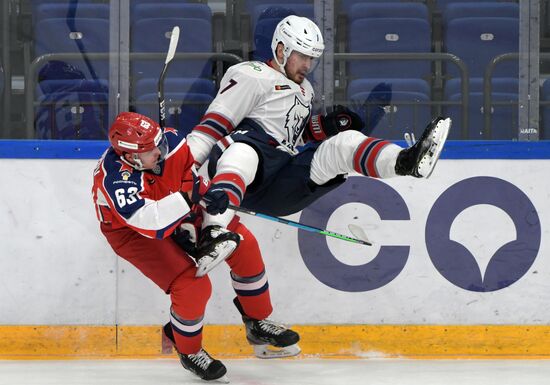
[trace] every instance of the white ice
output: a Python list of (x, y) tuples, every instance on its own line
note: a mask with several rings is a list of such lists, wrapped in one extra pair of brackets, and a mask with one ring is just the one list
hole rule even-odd
[[(306, 359), (264, 360), (254, 359), (223, 360), (227, 367), (230, 383), (235, 385), (419, 385), (550, 385), (550, 360), (411, 360), (389, 359), (336, 360)], [(0, 385), (161, 385), (208, 384), (184, 370), (176, 359), (142, 360), (115, 360), (22, 361), (0, 361)]]

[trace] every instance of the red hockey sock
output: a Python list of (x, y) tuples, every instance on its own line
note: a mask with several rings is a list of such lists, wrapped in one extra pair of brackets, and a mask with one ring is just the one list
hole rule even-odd
[(379, 178), (380, 176), (376, 168), (376, 159), (382, 148), (389, 144), (391, 142), (371, 137), (369, 137), (361, 143), (356, 150), (353, 157), (354, 170), (364, 175), (372, 177)]
[(237, 249), (227, 261), (231, 269), (232, 284), (235, 291), (246, 315), (255, 319), (262, 319), (267, 318), (272, 311), (272, 306), (270, 298), (267, 276), (265, 272), (265, 268), (257, 241), (253, 235), (244, 225), (239, 223), (235, 231), (242, 235), (243, 239)]
[(196, 269), (189, 269), (173, 281), (170, 290), (172, 305), (170, 319), (177, 349), (180, 353), (187, 354), (192, 354), (198, 352), (202, 345), (202, 339), (203, 319), (206, 305), (210, 297), (212, 289), (209, 278), (206, 276), (198, 278), (194, 276)]

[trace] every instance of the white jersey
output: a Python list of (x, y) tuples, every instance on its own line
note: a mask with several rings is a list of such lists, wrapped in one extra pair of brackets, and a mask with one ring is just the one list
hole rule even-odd
[(229, 68), (221, 82), (219, 92), (209, 107), (201, 122), (188, 137), (188, 141), (196, 160), (200, 163), (204, 162), (213, 144), (236, 128), (244, 118), (251, 119), (263, 128), (265, 132), (278, 141), (282, 148), (291, 153), (296, 153), (296, 147), (304, 144), (302, 137), (311, 115), (314, 92), (310, 83), (306, 78), (300, 85), (289, 79), (282, 73), (262, 62), (251, 61), (238, 64)]

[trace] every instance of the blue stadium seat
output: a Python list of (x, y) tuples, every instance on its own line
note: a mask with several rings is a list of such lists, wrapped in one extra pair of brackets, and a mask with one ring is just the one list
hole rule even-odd
[(456, 3), (450, 3), (446, 8), (443, 13), (444, 24), (446, 24), (453, 19), (469, 17), (502, 17), (519, 18), (519, 5), (516, 3), (506, 2), (508, 3), (492, 2), (458, 2)]
[[(348, 35), (349, 43), (349, 52), (361, 52), (366, 53), (370, 52), (383, 53), (418, 52), (431, 52), (431, 38), (430, 25), (427, 20), (404, 18), (392, 18), (372, 19), (355, 19), (351, 24)], [(363, 61), (351, 61), (349, 65), (349, 75), (351, 79), (372, 77), (379, 78), (418, 78), (429, 77), (431, 72), (431, 61), (375, 60), (365, 60)]]
[(39, 98), (40, 105), (36, 111), (35, 124), (37, 139), (89, 139), (106, 140), (109, 125), (108, 118), (108, 93), (104, 93), (93, 91), (87, 91), (83, 88), (79, 90), (72, 90), (65, 92), (57, 92), (46, 94)]
[[(519, 46), (519, 19), (515, 18), (483, 17), (468, 17), (450, 20), (445, 27), (445, 42), (446, 52), (456, 55), (466, 63), (470, 77), (483, 77), (488, 63), (495, 57), (501, 54), (511, 52), (518, 52)], [(513, 61), (507, 61), (497, 65), (493, 77), (518, 77), (518, 63)], [(455, 66), (449, 66), (448, 74), (453, 77), (459, 76)]]
[(385, 82), (391, 84), (392, 88), (392, 105), (386, 108), (386, 114), (374, 129), (367, 135), (396, 140), (403, 139), (404, 132), (414, 132), (417, 137), (422, 133), (431, 116), (430, 97), (430, 87), (426, 81), (419, 79), (393, 79), (389, 80), (385, 79), (361, 79), (350, 82), (347, 92), (347, 98), (349, 101), (349, 107), (358, 113), (364, 121), (369, 121), (369, 115), (373, 111), (371, 107), (365, 105), (366, 98), (370, 95), (373, 88), (381, 82)]
[[(211, 14), (210, 8), (204, 4), (165, 4), (161, 7), (157, 4), (144, 4), (135, 5), (131, 29), (131, 52), (164, 52), (168, 49), (169, 33), (174, 25), (178, 25), (181, 29), (177, 52), (213, 52)], [(166, 79), (164, 88), (167, 105), (167, 124), (187, 133), (199, 122), (216, 92), (215, 85), (212, 79), (212, 63), (209, 59), (179, 60), (175, 59), (172, 63)], [(164, 57), (154, 60), (133, 60), (131, 66), (133, 85), (131, 94), (133, 108), (138, 112), (155, 118), (158, 114), (157, 82), (164, 63)]]
[[(465, 62), (470, 78), (468, 135), (469, 139), (485, 139), (490, 134), (484, 132), (483, 96), (483, 79), (488, 64), (496, 57), (505, 53), (516, 53), (519, 49), (519, 21), (517, 4), (509, 3), (450, 3), (444, 15), (444, 43), (446, 51), (457, 56)], [(491, 113), (490, 139), (501, 139), (508, 140), (517, 138), (518, 122), (517, 112), (519, 68), (517, 60), (505, 60), (496, 65), (492, 74), (492, 100), (494, 104)], [(461, 97), (458, 69), (453, 65), (447, 65), (446, 78), (451, 78), (445, 85), (444, 97), (446, 101), (459, 101)], [(447, 106), (444, 111), (453, 118), (453, 126), (458, 127), (462, 125), (461, 106)], [(458, 138), (461, 131), (455, 130), (450, 134), (451, 138)], [(501, 15), (506, 17), (494, 17)]]
[[(208, 5), (196, 3), (174, 2), (172, 3), (164, 0), (157, 2), (144, 2), (134, 5), (131, 10), (131, 18), (132, 22), (145, 19), (166, 18), (191, 18), (204, 19), (211, 23), (212, 12)], [(181, 31), (188, 34), (192, 34), (194, 31)]]
[(338, 10), (338, 13), (350, 15), (351, 13), (351, 7), (355, 5), (355, 4), (368, 3), (398, 3), (404, 1), (402, 0), (341, 0), (340, 3)]
[[(108, 112), (108, 93), (109, 63), (108, 59), (90, 59), (86, 54), (109, 53), (109, 19), (104, 7), (97, 8), (84, 4), (78, 7), (74, 18), (48, 16), (61, 16), (67, 9), (66, 4), (38, 5), (46, 18), (41, 18), (34, 28), (35, 38), (34, 52), (36, 57), (52, 53), (74, 53), (82, 55), (81, 59), (57, 61), (63, 65), (55, 67), (53, 61), (46, 62), (39, 71), (37, 91), (39, 106), (36, 110), (35, 128), (37, 137), (43, 139), (53, 138), (62, 139), (106, 139)], [(102, 18), (84, 18), (77, 15), (102, 15)]]
[(102, 3), (57, 3), (44, 2), (36, 6), (33, 11), (33, 22), (35, 24), (45, 19), (66, 19), (75, 18), (79, 19), (83, 18), (92, 19), (102, 19), (109, 20), (110, 8), (108, 4)]
[(31, 10), (33, 12), (35, 12), (38, 7), (44, 4), (59, 4), (67, 6), (67, 5), (72, 4), (80, 5), (89, 4), (98, 4), (98, 0), (30, 0)]
[(428, 20), (429, 11), (427, 5), (423, 3), (417, 3), (413, 2), (405, 3), (394, 2), (394, 3), (375, 2), (371, 3), (370, 2), (353, 4), (348, 15), (348, 19), (350, 22), (357, 19), (366, 18), (407, 18)]
[[(506, 140), (517, 139), (518, 129), (518, 92), (519, 82), (517, 78), (492, 78), (492, 85), (491, 137), (488, 139), (499, 140)], [(484, 119), (483, 106), (484, 102), (483, 83), (483, 78), (471, 78), (469, 85), (469, 106), (468, 139), (479, 140), (485, 139), (484, 128)], [(462, 115), (462, 106), (448, 106), (444, 108), (444, 115), (452, 118), (455, 129), (450, 132), (449, 139), (461, 139)], [(460, 79), (450, 79), (445, 86), (445, 101), (460, 102), (462, 94), (460, 88), (461, 84)]]
[[(165, 82), (164, 88), (165, 92), (173, 92), (203, 94), (213, 96), (216, 94), (216, 90), (214, 82), (210, 79), (198, 78), (184, 78), (172, 77), (170, 80)], [(134, 89), (134, 95), (142, 95), (157, 92), (157, 88), (158, 78), (144, 78), (136, 82)]]
[[(138, 20), (131, 24), (131, 52), (135, 53), (139, 52), (150, 53), (166, 52), (168, 48), (170, 35), (173, 26), (179, 26), (181, 30), (181, 35), (178, 45), (177, 52), (212, 52), (212, 26), (208, 20), (194, 18), (156, 18)], [(170, 69), (170, 74), (175, 74), (179, 77), (210, 78), (212, 69), (211, 61), (204, 59), (193, 59), (179, 60), (175, 59), (172, 63)], [(163, 67), (164, 57), (157, 60), (132, 60), (131, 73), (134, 80), (149, 77), (158, 77)], [(194, 33), (186, 33), (186, 31), (194, 31)]]
[[(213, 101), (213, 96), (201, 93), (169, 92), (165, 92), (166, 108), (167, 116), (166, 118), (167, 126), (175, 128), (187, 135), (195, 125), (197, 125), (204, 114), (208, 106)], [(135, 106), (136, 112), (153, 117), (158, 117), (158, 97), (157, 92), (141, 95), (136, 99)]]
[(173, 4), (192, 3), (197, 3), (197, 0), (161, 0), (157, 1), (153, 0), (130, 0), (130, 7), (133, 7), (142, 4), (157, 4), (161, 3), (166, 4)]
[(243, 11), (249, 14), (253, 14), (255, 7), (262, 6), (265, 8), (271, 5), (275, 4), (279, 6), (287, 7), (298, 4), (313, 4), (313, 0), (280, 0), (276, 2), (273, 0), (245, 0), (244, 7)]
[(50, 53), (79, 53), (83, 55), (83, 59), (66, 61), (77, 67), (86, 74), (86, 78), (91, 79), (108, 79), (109, 71), (108, 60), (84, 60), (85, 53), (109, 53), (109, 21), (104, 19), (89, 19), (87, 18), (75, 19), (68, 25), (67, 19), (56, 18), (43, 20), (36, 24), (35, 29), (35, 57)]
[(36, 95), (44, 95), (52, 93), (66, 92), (71, 89), (76, 90), (82, 90), (86, 92), (92, 92), (96, 91), (102, 93), (108, 93), (108, 81), (104, 79), (95, 80), (77, 79), (53, 79), (49, 80), (44, 80), (40, 81), (36, 88)]
[(443, 12), (451, 5), (457, 3), (476, 3), (480, 4), (485, 3), (498, 3), (511, 2), (513, 3), (518, 1), (516, 0), (481, 0), (483, 1), (475, 0), (436, 0), (436, 9)]

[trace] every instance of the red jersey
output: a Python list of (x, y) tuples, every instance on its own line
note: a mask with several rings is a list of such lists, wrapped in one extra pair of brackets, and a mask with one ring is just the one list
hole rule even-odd
[(182, 188), (182, 183), (192, 181), (192, 169), (194, 160), (184, 137), (176, 129), (166, 128), (164, 131), (168, 141), (168, 153), (165, 159), (152, 170), (136, 170), (110, 147), (102, 156), (94, 172), (94, 181), (92, 192), (98, 221), (111, 223), (113, 229), (124, 227), (129, 227), (147, 237), (161, 239), (170, 235), (181, 221), (190, 211), (190, 207), (184, 198), (179, 192)]

